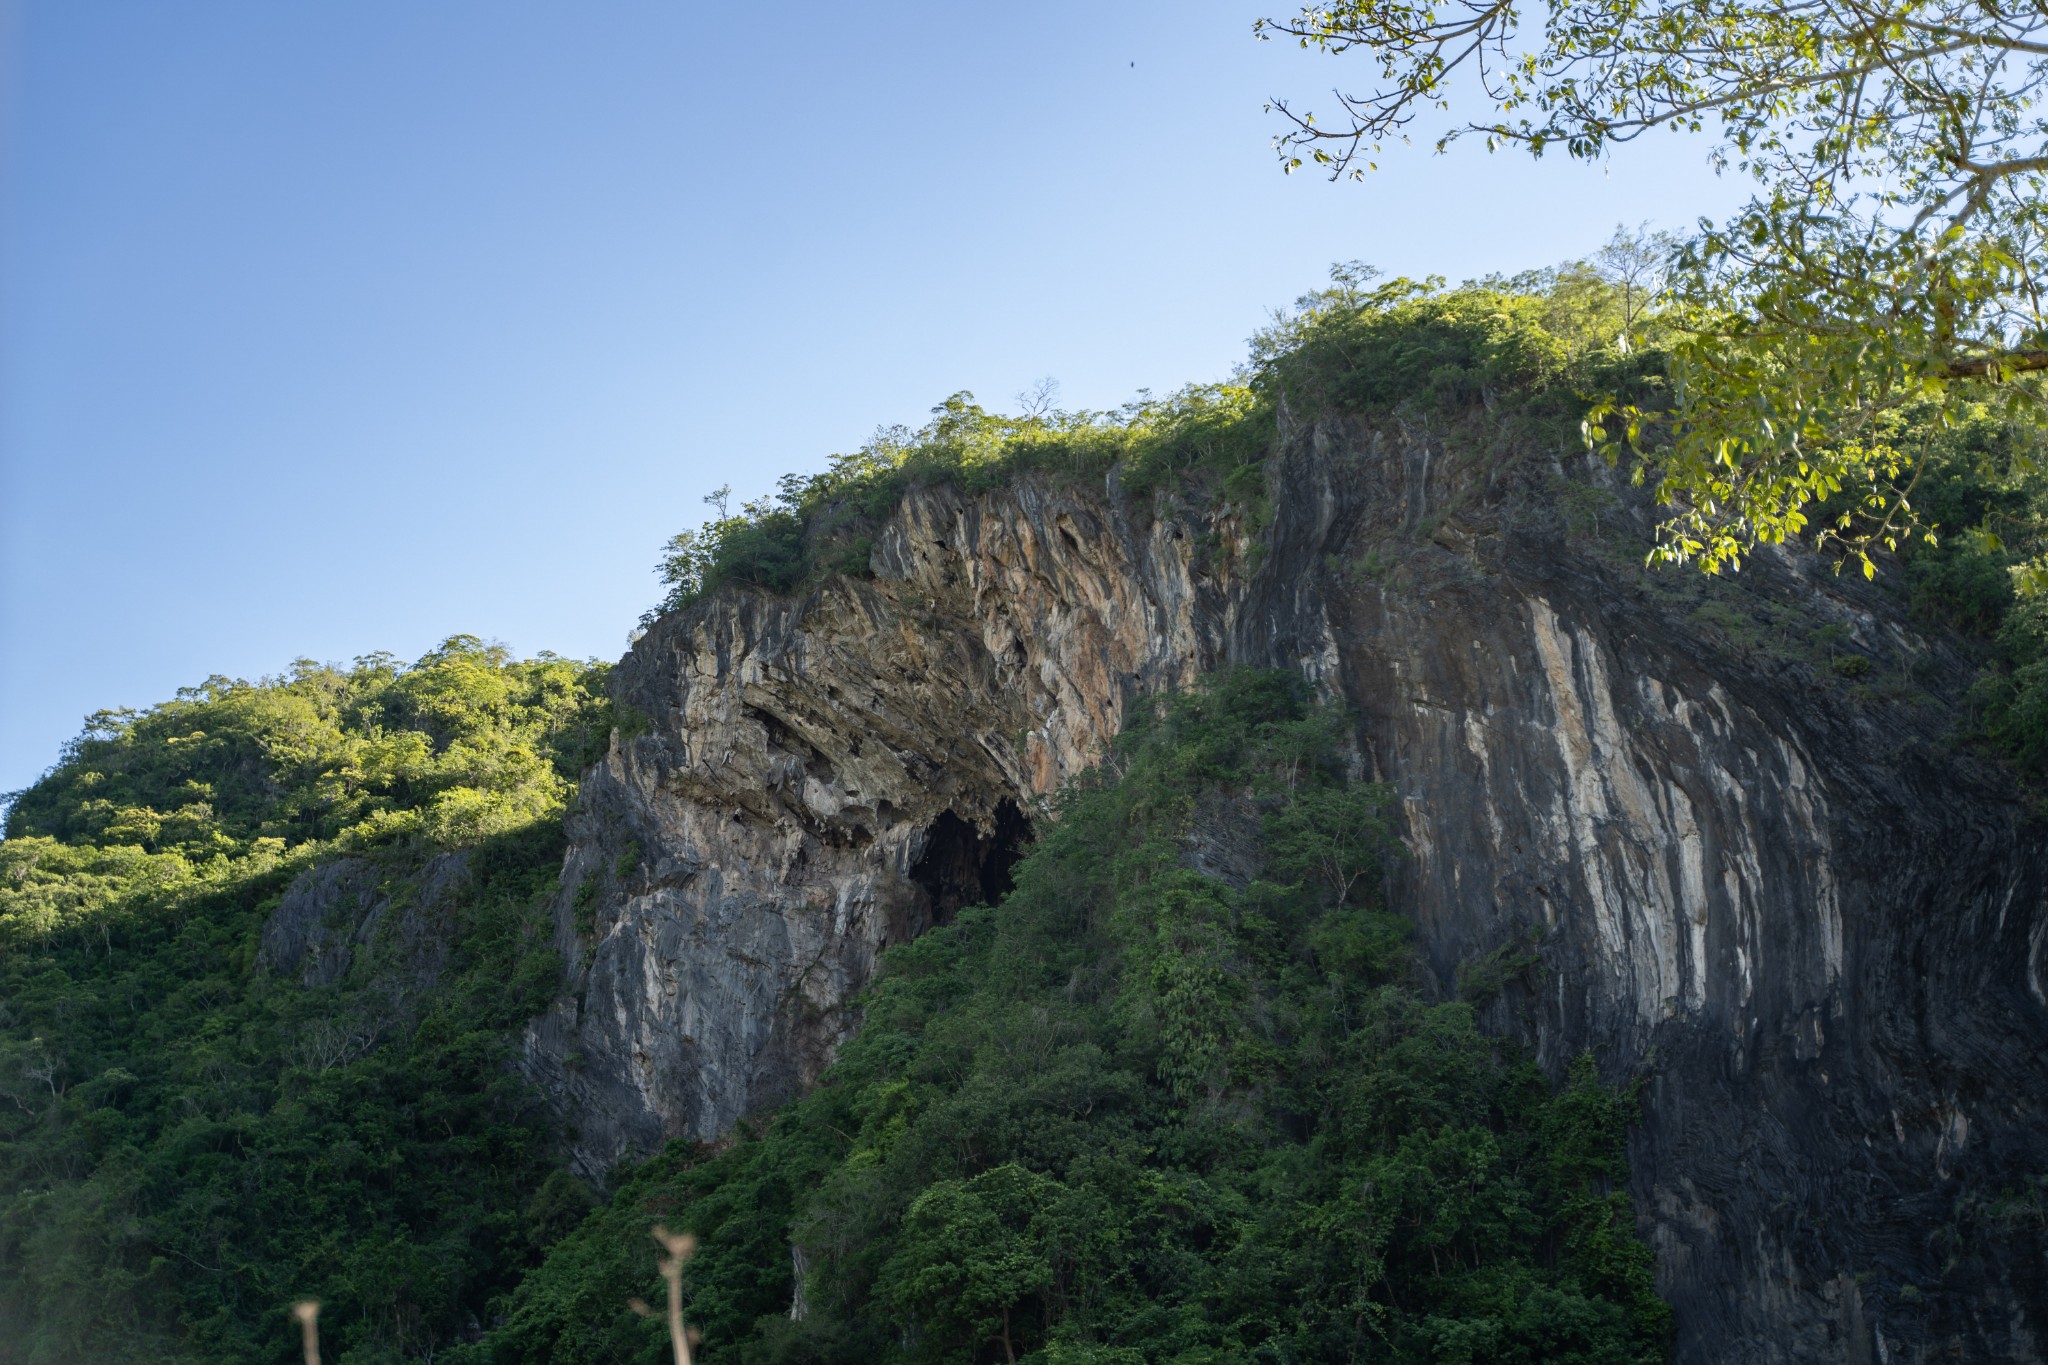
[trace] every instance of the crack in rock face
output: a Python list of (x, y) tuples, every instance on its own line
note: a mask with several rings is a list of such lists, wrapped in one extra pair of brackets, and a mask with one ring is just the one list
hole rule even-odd
[(952, 810), (943, 811), (924, 835), (923, 850), (909, 870), (909, 879), (924, 894), (934, 924), (949, 923), (962, 907), (978, 904), (996, 905), (1013, 887), (1011, 870), (1031, 838), (1031, 825), (1014, 800), (1006, 797), (997, 801), (987, 832), (958, 817)]
[[(882, 950), (1001, 892), (1047, 796), (1097, 758), (1133, 701), (1232, 662), (1294, 670), (1354, 712), (1360, 768), (1395, 787), (1408, 853), (1390, 871), (1389, 903), (1414, 918), (1427, 966), (1448, 994), (1466, 966), (1513, 945), (1530, 966), (1477, 1003), (1487, 1027), (1525, 1043), (1553, 1076), (1590, 1048), (1611, 1080), (1645, 1077), (1645, 1118), (1632, 1143), (1634, 1196), (1689, 1361), (2039, 1359), (2048, 1331), (2048, 1274), (2038, 1226), (2021, 1238), (1991, 1212), (1996, 1194), (2048, 1169), (2048, 851), (2005, 777), (1946, 744), (1954, 698), (1853, 694), (1799, 654), (1800, 630), (1849, 626), (1880, 676), (1968, 678), (1968, 662), (1910, 630), (1896, 601), (1796, 554), (1761, 555), (1734, 585), (1639, 569), (1646, 515), (1600, 466), (1572, 471), (1614, 495), (1607, 533), (1571, 533), (1546, 495), (1566, 469), (1545, 451), (1478, 458), (1477, 416), (1440, 422), (1328, 420), (1290, 430), (1267, 468), (1273, 518), (1256, 557), (1236, 516), (1027, 479), (977, 496), (940, 486), (911, 493), (876, 542), (869, 579), (834, 578), (788, 600), (728, 589), (656, 623), (614, 675), (627, 727), (582, 784), (555, 922), (568, 973), (558, 1005), (529, 1028), (524, 1064), (577, 1129), (575, 1161), (592, 1176), (673, 1136), (708, 1141), (813, 1083), (857, 1021), (848, 1007)], [(1754, 636), (1702, 623), (1704, 605), (1767, 622)], [(1228, 854), (1222, 829), (1190, 846)]]

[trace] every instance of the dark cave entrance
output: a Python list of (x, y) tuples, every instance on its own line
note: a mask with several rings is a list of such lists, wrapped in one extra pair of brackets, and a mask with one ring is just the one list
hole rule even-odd
[(933, 924), (948, 924), (965, 905), (992, 904), (1013, 888), (1012, 870), (1031, 836), (1031, 825), (1014, 801), (1004, 799), (996, 806), (992, 831), (984, 832), (947, 809), (928, 830), (924, 852), (910, 871), (910, 879), (927, 893)]

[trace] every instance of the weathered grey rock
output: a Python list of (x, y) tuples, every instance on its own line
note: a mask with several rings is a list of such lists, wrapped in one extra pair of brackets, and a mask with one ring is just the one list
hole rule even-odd
[(1106, 497), (1025, 484), (994, 500), (934, 489), (911, 499), (877, 544), (873, 580), (836, 580), (795, 601), (733, 592), (654, 626), (615, 675), (617, 700), (652, 723), (585, 776), (571, 834), (557, 935), (575, 978), (559, 1007), (531, 1029), (530, 1068), (576, 1122), (578, 1163), (591, 1174), (669, 1137), (718, 1138), (744, 1115), (795, 1093), (814, 1079), (852, 1023), (844, 1004), (871, 973), (876, 953), (965, 904), (992, 897), (1041, 797), (1087, 766), (1120, 724), (1127, 697), (1189, 683), (1219, 659), (1232, 621), (1216, 549), (1170, 519), (1134, 523)]
[[(2048, 1170), (2048, 847), (2004, 776), (1945, 742), (1954, 712), (1912, 681), (1966, 681), (1967, 664), (1910, 631), (1885, 595), (1804, 556), (1761, 556), (1733, 586), (1638, 572), (1641, 531), (1607, 552), (1598, 525), (1568, 534), (1550, 499), (1529, 498), (1458, 471), (1437, 434), (1342, 426), (1305, 433), (1279, 467), (1274, 565), (1335, 560), (1323, 575), (1261, 576), (1240, 611), (1239, 655), (1303, 664), (1338, 685), (1361, 711), (1366, 749), (1400, 794), (1411, 853), (1394, 873), (1393, 902), (1414, 915), (1440, 979), (1500, 947), (1538, 942), (1540, 963), (1490, 1011), (1492, 1025), (1523, 1034), (1554, 1073), (1590, 1047), (1611, 1075), (1648, 1074), (1647, 1118), (1633, 1145), (1636, 1193), (1688, 1361), (2040, 1360), (2048, 1307), (2048, 1260), (2040, 1214), (1987, 1217), (1982, 1204)], [(1835, 678), (1821, 658), (1840, 639), (1870, 670), (1856, 687)], [(1611, 528), (1628, 528), (1617, 498)]]
[(331, 986), (346, 976), (353, 954), (353, 947), (375, 904), (380, 872), (375, 864), (360, 858), (346, 858), (316, 865), (294, 879), (264, 927), (259, 948), (259, 963), (279, 975), (296, 976), (306, 986)]
[[(845, 1007), (884, 947), (1000, 887), (1005, 847), (1059, 782), (1089, 764), (1135, 694), (1181, 685), (1226, 660), (1294, 668), (1356, 709), (1362, 762), (1398, 790), (1406, 844), (1388, 893), (1412, 917), (1443, 990), (1485, 959), (1512, 968), (1488, 993), (1487, 1022), (1526, 1040), (1553, 1073), (1590, 1048), (1609, 1075), (1649, 1077), (1633, 1178), (1687, 1361), (2040, 1359), (2048, 1306), (2041, 1214), (1997, 1199), (2048, 1167), (2048, 849), (2004, 776), (1943, 742), (1952, 712), (1922, 688), (1968, 673), (1946, 647), (1913, 634), (1890, 599), (1800, 556), (1763, 556), (1732, 586), (1639, 571), (1643, 522), (1588, 471), (1521, 448), (1477, 412), (1450, 424), (1330, 421), (1292, 432), (1271, 467), (1275, 515), (1256, 565), (1237, 523), (1028, 481), (974, 498), (945, 488), (913, 494), (876, 547), (873, 580), (836, 580), (791, 601), (731, 590), (655, 625), (615, 675), (619, 700), (646, 719), (585, 779), (556, 927), (571, 973), (561, 1004), (530, 1029), (526, 1063), (579, 1129), (577, 1159), (591, 1173), (673, 1135), (708, 1140), (814, 1080), (852, 1024)], [(1224, 819), (1190, 853), (1225, 870), (1239, 860)], [(1826, 665), (1844, 652), (1868, 670), (1853, 686)]]
[(311, 988), (340, 985), (353, 972), (398, 1004), (434, 984), (452, 948), (446, 913), (468, 881), (468, 855), (460, 851), (437, 854), (402, 876), (366, 858), (343, 858), (313, 866), (292, 881), (263, 929), (258, 952), (259, 965)]

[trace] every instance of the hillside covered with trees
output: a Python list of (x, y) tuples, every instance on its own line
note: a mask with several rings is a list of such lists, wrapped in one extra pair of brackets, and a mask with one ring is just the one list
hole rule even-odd
[[(12, 1363), (105, 1360), (261, 1361), (289, 1356), (284, 1305), (308, 1295), (329, 1303), (330, 1342), (359, 1359), (414, 1359), (455, 1337), (580, 1210), (579, 1193), (556, 1178), (552, 1123), (508, 1068), (510, 1040), (551, 994), (560, 963), (545, 945), (545, 903), (557, 880), (563, 804), (610, 731), (602, 668), (553, 658), (518, 661), (472, 637), (455, 637), (412, 665), (376, 656), (339, 670), (301, 661), (287, 676), (250, 683), (217, 677), (143, 713), (98, 713), (47, 778), (14, 801), (0, 852), (0, 1212), (0, 1358)], [(263, 927), (296, 877), (345, 860), (368, 868), (382, 898), (418, 900), (422, 869), (452, 850), (461, 864), (429, 924), (448, 952), (433, 980), (378, 970), (391, 938), (363, 944), (357, 972), (312, 988), (263, 962)]]
[[(317, 1297), (328, 1351), (341, 1361), (656, 1362), (668, 1346), (629, 1300), (658, 1298), (652, 1223), (698, 1233), (687, 1308), (710, 1360), (1516, 1360), (1632, 1362), (1664, 1358), (1671, 1331), (1624, 1186), (1635, 1093), (1579, 1064), (1559, 1086), (1474, 1022), (1488, 976), (1447, 998), (1417, 968), (1401, 906), (1384, 900), (1385, 794), (1346, 769), (1347, 720), (1274, 674), (1230, 673), (1144, 713), (1099, 771), (1061, 795), (1008, 895), (887, 954), (860, 1032), (819, 1089), (714, 1147), (680, 1143), (594, 1190), (565, 1173), (562, 1125), (511, 1065), (520, 1028), (550, 1002), (563, 965), (550, 945), (566, 808), (615, 731), (603, 666), (505, 651), (461, 635), (410, 665), (382, 656), (251, 682), (215, 678), (143, 713), (99, 713), (44, 778), (12, 801), (0, 863), (0, 1362), (291, 1360), (290, 1303)], [(721, 591), (799, 594), (835, 575), (869, 575), (876, 531), (907, 489), (1066, 479), (1233, 505), (1254, 542), (1270, 514), (1264, 466), (1282, 426), (1324, 412), (1458, 415), (1581, 450), (1580, 420), (1603, 394), (1656, 403), (1667, 381), (1657, 319), (1636, 319), (1614, 279), (1583, 263), (1510, 281), (1382, 283), (1350, 266), (1259, 335), (1236, 378), (1106, 413), (996, 414), (957, 394), (918, 429), (899, 429), (675, 540), (661, 566), (671, 613)], [(2045, 541), (2038, 437), (2003, 409), (1901, 407), (1868, 429), (1913, 470), (1912, 509), (1930, 534), (1878, 554), (1881, 585), (1968, 661), (1969, 676), (1921, 680), (1962, 702), (1949, 737), (2035, 783), (2048, 773), (2048, 600), (2019, 593)], [(292, 889), (344, 867), (382, 917), (324, 911), (354, 938), (350, 965), (324, 977), (277, 955), (274, 925)], [(1256, 854), (1242, 884), (1191, 869), (1180, 853), (1193, 810), (1232, 808)], [(1593, 536), (1609, 495), (1566, 480), (1552, 490), (1561, 518)], [(1854, 654), (1809, 660), (1845, 686), (1865, 685)], [(1701, 631), (1737, 628), (1703, 596)], [(419, 927), (446, 952), (422, 966)]]

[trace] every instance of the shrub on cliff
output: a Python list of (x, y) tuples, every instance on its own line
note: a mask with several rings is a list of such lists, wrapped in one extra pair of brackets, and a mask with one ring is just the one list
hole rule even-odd
[(1332, 286), (1301, 296), (1294, 309), (1253, 339), (1253, 364), (1262, 387), (1283, 394), (1299, 415), (1318, 410), (1363, 412), (1547, 399), (1576, 421), (1587, 405), (1586, 393), (1597, 384), (1622, 382), (1656, 368), (1657, 353), (1624, 341), (1622, 292), (1582, 263), (1446, 288), (1440, 278), (1373, 283), (1378, 273), (1356, 262), (1335, 267)]
[(2048, 549), (2048, 460), (2040, 432), (1982, 405), (1944, 419), (1930, 406), (1890, 415), (1874, 425), (1870, 439), (1910, 452), (1919, 471), (1910, 498), (1926, 533), (1900, 546), (1899, 561), (1912, 615), (1923, 630), (1956, 632), (1981, 661), (1970, 690), (1961, 732), (2013, 764), (2033, 784), (2048, 776), (2048, 597), (2036, 567)]
[(945, 483), (978, 492), (1035, 470), (1051, 478), (1096, 480), (1120, 465), (1125, 490), (1142, 494), (1170, 482), (1205, 495), (1232, 499), (1255, 511), (1262, 489), (1257, 468), (1265, 453), (1270, 417), (1257, 393), (1241, 385), (1190, 386), (1165, 399), (1145, 397), (1109, 413), (1048, 413), (1017, 418), (989, 412), (963, 391), (937, 406), (923, 428), (887, 427), (850, 455), (834, 455), (819, 475), (782, 477), (776, 493), (728, 511), (723, 491), (709, 498), (720, 514), (699, 528), (672, 537), (657, 568), (667, 596), (642, 622), (679, 609), (725, 583), (784, 593), (825, 572), (866, 573), (873, 531), (911, 489)]

